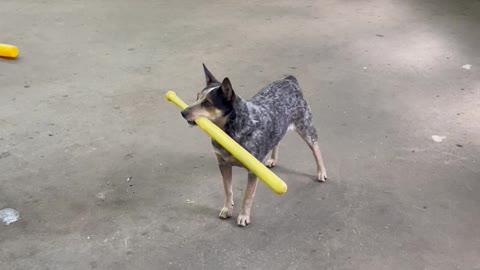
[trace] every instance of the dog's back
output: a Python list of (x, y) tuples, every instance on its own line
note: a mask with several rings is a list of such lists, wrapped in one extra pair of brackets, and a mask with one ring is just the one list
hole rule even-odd
[(263, 98), (267, 98), (270, 100), (274, 100), (277, 98), (281, 98), (290, 96), (292, 92), (301, 91), (300, 87), (299, 87), (297, 79), (291, 75), (283, 79), (275, 81), (260, 90), (250, 101), (260, 104), (259, 100)]

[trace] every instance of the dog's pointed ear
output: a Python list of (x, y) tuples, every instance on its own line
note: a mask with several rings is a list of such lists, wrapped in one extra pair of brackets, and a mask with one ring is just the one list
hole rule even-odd
[(224, 96), (226, 97), (227, 101), (232, 102), (235, 100), (236, 95), (233, 89), (230, 81), (228, 77), (222, 81), (221, 88), (221, 90)]
[(218, 81), (213, 75), (207, 68), (204, 63), (203, 65), (202, 63), (204, 71), (206, 78), (206, 84), (207, 86), (211, 84), (212, 83), (219, 83)]

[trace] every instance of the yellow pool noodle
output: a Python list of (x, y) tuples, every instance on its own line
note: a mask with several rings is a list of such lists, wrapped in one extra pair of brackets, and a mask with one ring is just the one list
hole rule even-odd
[(0, 42), (0, 57), (16, 58), (19, 52), (17, 47), (16, 46), (5, 44), (1, 44)]
[[(196, 124), (230, 153), (249, 170), (262, 180), (263, 182), (277, 194), (284, 194), (287, 190), (287, 185), (275, 174), (270, 170), (230, 137), (221, 129), (206, 118), (201, 117), (195, 120)], [(181, 100), (174, 91), (170, 91), (165, 94), (166, 99), (174, 104), (183, 110), (189, 106)]]

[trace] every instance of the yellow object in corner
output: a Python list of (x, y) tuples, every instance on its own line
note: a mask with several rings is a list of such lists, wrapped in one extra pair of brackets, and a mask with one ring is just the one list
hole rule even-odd
[[(287, 190), (287, 185), (275, 174), (270, 170), (230, 137), (221, 129), (206, 118), (201, 117), (194, 121), (197, 125), (229, 152), (249, 170), (253, 173), (277, 194), (284, 194)], [(179, 98), (174, 91), (168, 91), (165, 96), (167, 100), (173, 103), (183, 110), (189, 106)]]
[(19, 52), (17, 47), (12, 45), (5, 44), (1, 44), (0, 42), (0, 57), (16, 58), (17, 57)]

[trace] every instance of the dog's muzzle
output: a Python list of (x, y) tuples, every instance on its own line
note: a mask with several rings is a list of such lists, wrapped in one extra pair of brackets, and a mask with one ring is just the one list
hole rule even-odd
[(196, 125), (195, 121), (191, 120), (188, 119), (189, 114), (190, 114), (188, 110), (186, 109), (184, 110), (182, 110), (181, 113), (182, 117), (186, 120), (187, 120), (188, 124), (192, 125)]

